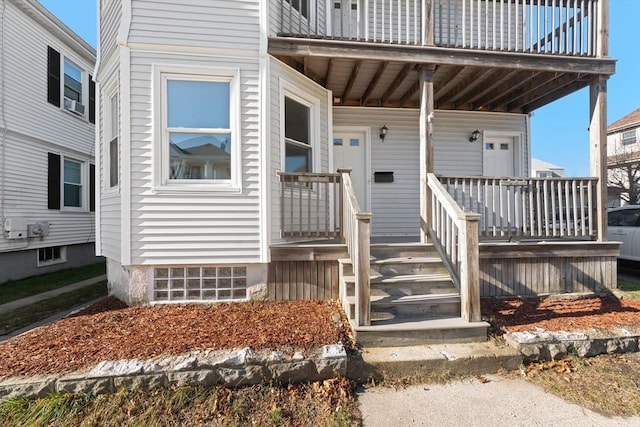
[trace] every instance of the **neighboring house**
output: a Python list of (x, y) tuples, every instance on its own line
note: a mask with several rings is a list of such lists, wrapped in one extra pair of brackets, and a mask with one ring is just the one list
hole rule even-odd
[(609, 199), (608, 206), (613, 207), (628, 204), (640, 204), (640, 110), (639, 108), (611, 124), (607, 129), (607, 157), (608, 177)]
[[(574, 2), (445, 0), (234, 0), (101, 0), (98, 77), (99, 188), (97, 248), (106, 257), (110, 292), (130, 304), (267, 299), (340, 298), (359, 336), (406, 343), (411, 339), (464, 340), (486, 338), (486, 323), (480, 322), (479, 297), (591, 291), (615, 285), (616, 244), (606, 242), (604, 167), (606, 128), (606, 82), (616, 65), (607, 55), (608, 1)], [(530, 178), (530, 112), (585, 87), (589, 87), (594, 101), (590, 112), (593, 178), (583, 180)], [(589, 222), (571, 216), (578, 204), (592, 210)]]
[(0, 78), (0, 183), (0, 283), (12, 279), (98, 262), (94, 248), (94, 155), (95, 133), (94, 85), (91, 76), (95, 61), (95, 50), (34, 0), (0, 0), (0, 24), (2, 31)]
[(531, 176), (539, 178), (561, 178), (565, 177), (565, 170), (563, 167), (546, 162), (532, 157), (531, 162)]

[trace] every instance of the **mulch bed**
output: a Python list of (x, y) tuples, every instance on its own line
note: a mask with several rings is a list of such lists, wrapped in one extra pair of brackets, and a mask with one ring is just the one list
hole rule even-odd
[(196, 350), (214, 350), (250, 347), (255, 350), (276, 349), (285, 353), (300, 350), (307, 350), (327, 344), (342, 342), (347, 345), (350, 341), (338, 304), (331, 301), (276, 302), (255, 302), (201, 305), (169, 305), (150, 307), (129, 307), (112, 296), (71, 317), (67, 318), (0, 343), (0, 378), (18, 375), (26, 376), (68, 372), (92, 366), (104, 360), (147, 359), (163, 355), (177, 355)]
[(620, 300), (614, 297), (599, 297), (597, 298), (571, 299), (556, 298), (534, 299), (482, 299), (481, 306), (483, 316), (489, 319), (498, 330), (504, 332), (515, 332), (531, 330), (541, 328), (551, 331), (568, 331), (597, 329), (601, 330), (616, 327), (640, 327), (640, 300), (628, 299)]

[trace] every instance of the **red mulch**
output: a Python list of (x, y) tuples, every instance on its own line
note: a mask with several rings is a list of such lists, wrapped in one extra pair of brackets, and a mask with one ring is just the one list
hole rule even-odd
[(278, 302), (255, 302), (203, 305), (170, 305), (150, 307), (128, 307), (117, 299), (110, 297), (76, 315), (0, 343), (0, 377), (68, 372), (92, 366), (104, 360), (147, 359), (162, 355), (176, 355), (196, 350), (213, 350), (251, 347), (255, 350), (271, 349), (283, 351), (305, 350), (342, 341), (346, 345), (349, 341), (337, 303), (329, 301)]
[(492, 299), (482, 299), (481, 306), (483, 315), (491, 320), (498, 329), (507, 332), (513, 332), (531, 330), (537, 327), (552, 331), (565, 331), (595, 329), (607, 329), (613, 327), (635, 327), (640, 326), (640, 300), (627, 299), (619, 300), (613, 297), (566, 300), (553, 298), (539, 299), (510, 299), (506, 300)]

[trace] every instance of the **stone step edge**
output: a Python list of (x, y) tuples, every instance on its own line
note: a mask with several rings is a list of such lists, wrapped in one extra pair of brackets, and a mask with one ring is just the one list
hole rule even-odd
[(36, 377), (11, 377), (0, 380), (0, 401), (16, 397), (37, 398), (46, 396), (53, 392), (85, 393), (94, 395), (114, 392), (121, 387), (132, 388), (141, 387), (148, 388), (172, 385), (199, 385), (204, 386), (223, 385), (229, 387), (239, 387), (273, 381), (285, 383), (308, 381), (318, 381), (347, 375), (347, 354), (342, 343), (323, 346), (319, 352), (311, 357), (306, 357), (300, 352), (296, 352), (293, 356), (286, 358), (279, 351), (267, 352), (255, 352), (249, 347), (236, 351), (203, 352), (199, 351), (162, 359), (140, 360), (103, 361), (90, 370)]

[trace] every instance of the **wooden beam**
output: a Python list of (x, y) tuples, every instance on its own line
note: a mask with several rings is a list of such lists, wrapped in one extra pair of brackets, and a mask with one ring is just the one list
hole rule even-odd
[(420, 87), (420, 81), (418, 80), (402, 95), (398, 101), (398, 108), (400, 108), (404, 107), (409, 100), (410, 99), (419, 91)]
[(550, 92), (538, 99), (522, 106), (522, 112), (527, 113), (533, 111), (536, 109), (548, 104), (567, 95), (586, 87), (590, 84), (590, 81), (583, 79), (579, 79), (574, 82), (563, 86)]
[(426, 46), (404, 45), (355, 41), (282, 37), (270, 37), (268, 51), (275, 56), (317, 57), (358, 59), (376, 61), (392, 61), (406, 63), (428, 65), (454, 65), (490, 68), (496, 68), (564, 72), (568, 69), (576, 72), (600, 75), (612, 75), (615, 71), (615, 60), (604, 57), (595, 58), (591, 57), (551, 55), (494, 51)]
[[(457, 66), (449, 73), (446, 79), (447, 82), (441, 87), (436, 90), (434, 87), (434, 99), (436, 103), (444, 96), (452, 90), (457, 84), (462, 72), (467, 68), (463, 66)], [(443, 66), (439, 68), (444, 68)]]
[(342, 103), (344, 106), (345, 101), (349, 96), (355, 81), (356, 80), (360, 70), (363, 60), (359, 60), (355, 62), (352, 71), (344, 91), (342, 95)]
[(521, 108), (525, 105), (530, 104), (546, 95), (552, 91), (551, 88), (556, 90), (574, 82), (581, 77), (579, 74), (564, 74), (539, 87), (534, 91), (527, 95), (519, 98), (519, 100), (512, 102), (507, 105), (507, 111), (512, 111)]
[(365, 91), (359, 103), (363, 106), (365, 106), (371, 94), (374, 90), (379, 82), (380, 78), (388, 66), (388, 62), (384, 61), (379, 64), (376, 72), (373, 77)]
[(596, 201), (597, 237), (598, 241), (602, 241), (606, 240), (607, 232), (607, 213), (606, 209), (607, 197), (607, 171), (606, 167), (607, 155), (607, 136), (606, 132), (607, 126), (607, 78), (602, 76), (590, 85), (590, 124), (589, 128), (590, 140), (590, 174), (598, 178), (598, 182), (596, 188)]
[(398, 73), (393, 81), (385, 92), (380, 99), (381, 105), (383, 105), (397, 89), (400, 86), (411, 70), (413, 66), (412, 64), (405, 64), (399, 73)]
[(512, 90), (503, 95), (503, 94), (488, 107), (492, 110), (496, 110), (505, 109), (507, 105), (531, 93), (536, 91), (543, 86), (557, 78), (557, 73), (546, 73), (534, 72), (537, 74), (531, 79), (530, 79), (524, 84), (519, 87)]
[(456, 87), (451, 96), (443, 101), (442, 104), (447, 105), (455, 105), (456, 101), (462, 98), (468, 93), (474, 90), (490, 77), (498, 71), (494, 69), (481, 69), (476, 74), (468, 77)]
[(503, 83), (521, 72), (517, 70), (501, 70), (496, 77), (491, 80), (485, 87), (478, 90), (475, 94), (470, 97), (466, 99), (466, 103), (472, 104), (483, 96), (489, 93), (494, 92), (492, 93), (499, 92), (498, 87), (505, 88), (510, 88), (505, 85), (503, 87)]
[(334, 58), (329, 58), (325, 77), (323, 87), (327, 88), (329, 87), (330, 79), (332, 74), (334, 63)]
[[(524, 73), (517, 73), (512, 79), (508, 80), (504, 83), (503, 88), (508, 89), (507, 93), (520, 93), (519, 87), (520, 88), (530, 82), (534, 78), (540, 75), (540, 72), (528, 72)], [(486, 109), (498, 100), (505, 97), (504, 92), (506, 91), (497, 90), (487, 94), (485, 98), (481, 99), (476, 103), (480, 106), (487, 107)], [(509, 99), (509, 95), (505, 98)], [(507, 104), (509, 101), (503, 103)]]

